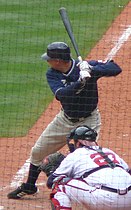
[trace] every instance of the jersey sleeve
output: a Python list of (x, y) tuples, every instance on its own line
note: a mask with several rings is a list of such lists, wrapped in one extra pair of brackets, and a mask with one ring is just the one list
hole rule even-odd
[(69, 177), (72, 177), (72, 173), (73, 169), (74, 161), (73, 153), (72, 153), (68, 154), (68, 155), (61, 163), (59, 167), (55, 170), (54, 175), (56, 176), (65, 175)]
[(127, 171), (129, 170), (129, 167), (127, 163), (121, 158), (120, 159), (120, 163), (123, 168)]
[(60, 176), (63, 175), (68, 176), (66, 177), (71, 177), (73, 166), (73, 162), (72, 153), (70, 154), (62, 161), (60, 165), (55, 171), (56, 172), (54, 172), (48, 177), (47, 182), (46, 184), (48, 188), (51, 188), (53, 184), (53, 182), (55, 178)]
[(89, 60), (89, 64), (92, 66), (91, 75), (93, 76), (97, 76), (101, 77), (105, 76), (107, 77), (112, 76), (116, 76), (122, 72), (122, 70), (118, 64), (117, 64), (113, 61), (109, 61), (102, 63), (104, 62), (92, 61), (94, 60), (90, 61)]

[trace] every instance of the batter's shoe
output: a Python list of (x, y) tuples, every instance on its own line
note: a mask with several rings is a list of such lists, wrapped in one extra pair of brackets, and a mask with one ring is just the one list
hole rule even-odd
[(23, 197), (24, 196), (29, 195), (33, 195), (37, 193), (38, 191), (37, 187), (35, 186), (29, 188), (26, 183), (23, 183), (22, 185), (15, 190), (9, 193), (7, 196), (9, 199), (19, 199)]

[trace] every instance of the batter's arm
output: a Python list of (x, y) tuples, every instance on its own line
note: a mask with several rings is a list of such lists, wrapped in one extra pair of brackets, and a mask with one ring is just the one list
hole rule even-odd
[(63, 80), (57, 76), (54, 75), (54, 77), (50, 72), (48, 73), (47, 74), (47, 80), (49, 85), (57, 100), (61, 101), (66, 100), (67, 97), (72, 96), (72, 97), (75, 96), (78, 91), (83, 85), (82, 81), (79, 81), (79, 80), (75, 82), (71, 82), (73, 83), (67, 85), (66, 82), (66, 80)]
[(89, 61), (89, 63), (92, 67), (93, 66), (90, 74), (91, 74), (92, 77), (93, 75), (96, 76), (100, 77), (107, 76), (115, 76), (119, 75), (122, 71), (121, 67), (113, 61), (109, 61), (108, 63), (108, 61), (103, 63), (104, 62), (93, 61)]

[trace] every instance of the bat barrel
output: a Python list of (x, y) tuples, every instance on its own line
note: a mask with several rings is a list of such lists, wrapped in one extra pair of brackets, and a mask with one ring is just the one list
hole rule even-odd
[(73, 33), (70, 21), (65, 7), (61, 7), (59, 10), (60, 15), (66, 30), (71, 41), (77, 56), (80, 62), (81, 60), (82, 62), (82, 57), (80, 55), (78, 47)]

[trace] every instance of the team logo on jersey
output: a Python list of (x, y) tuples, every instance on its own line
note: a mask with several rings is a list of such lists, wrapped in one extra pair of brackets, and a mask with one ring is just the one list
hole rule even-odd
[(62, 79), (61, 81), (65, 87), (66, 85), (67, 87), (67, 83), (66, 79)]
[(62, 79), (61, 81), (66, 88), (67, 85), (71, 85), (75, 83), (74, 82), (70, 82), (65, 79)]
[(65, 86), (66, 82), (66, 79), (62, 79), (61, 81)]

